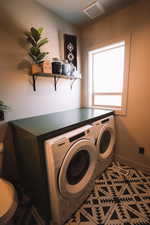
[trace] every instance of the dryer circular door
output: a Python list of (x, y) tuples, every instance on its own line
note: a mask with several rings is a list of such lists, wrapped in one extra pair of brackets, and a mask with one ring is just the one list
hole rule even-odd
[(99, 157), (103, 159), (107, 159), (111, 154), (112, 153), (115, 142), (115, 132), (114, 128), (108, 125), (101, 128), (103, 129), (100, 130), (100, 134), (97, 141), (97, 146), (99, 154)]
[(93, 179), (95, 176), (95, 172), (97, 157), (97, 152), (95, 147), (90, 141), (86, 139), (82, 139), (77, 142), (71, 146), (66, 155), (61, 167), (58, 179), (60, 193), (65, 197), (68, 198), (75, 196), (80, 195)]

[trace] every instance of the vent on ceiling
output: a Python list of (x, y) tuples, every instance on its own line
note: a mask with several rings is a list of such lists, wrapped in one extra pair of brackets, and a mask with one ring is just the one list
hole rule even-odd
[(103, 14), (104, 12), (104, 7), (97, 1), (93, 3), (84, 9), (83, 12), (91, 19), (93, 19)]

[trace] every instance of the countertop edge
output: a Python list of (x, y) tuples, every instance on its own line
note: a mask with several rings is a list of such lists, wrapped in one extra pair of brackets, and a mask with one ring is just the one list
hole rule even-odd
[(62, 134), (70, 131), (74, 129), (76, 129), (87, 124), (87, 123), (91, 123), (98, 120), (102, 119), (108, 116), (114, 115), (114, 111), (110, 112), (109, 112), (103, 115), (97, 116), (90, 119), (88, 119), (84, 121), (79, 122), (65, 127), (60, 128), (50, 132), (48, 132), (44, 134), (39, 135), (37, 136), (38, 140), (46, 140), (46, 139), (55, 137)]

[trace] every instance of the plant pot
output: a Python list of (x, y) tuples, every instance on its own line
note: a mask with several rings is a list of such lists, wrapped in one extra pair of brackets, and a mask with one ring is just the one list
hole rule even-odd
[(32, 74), (42, 73), (42, 65), (40, 64), (32, 64), (32, 69), (31, 67), (32, 71)]

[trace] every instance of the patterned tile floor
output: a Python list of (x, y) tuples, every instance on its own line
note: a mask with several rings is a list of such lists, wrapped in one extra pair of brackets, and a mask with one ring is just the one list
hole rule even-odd
[[(114, 162), (102, 175), (102, 176), (96, 179), (95, 186), (93, 191), (89, 197), (81, 207), (65, 225), (120, 225), (150, 225), (150, 177), (137, 170), (127, 167), (129, 166), (122, 165), (117, 162), (116, 165)], [(127, 173), (125, 176), (119, 168), (123, 168)]]

